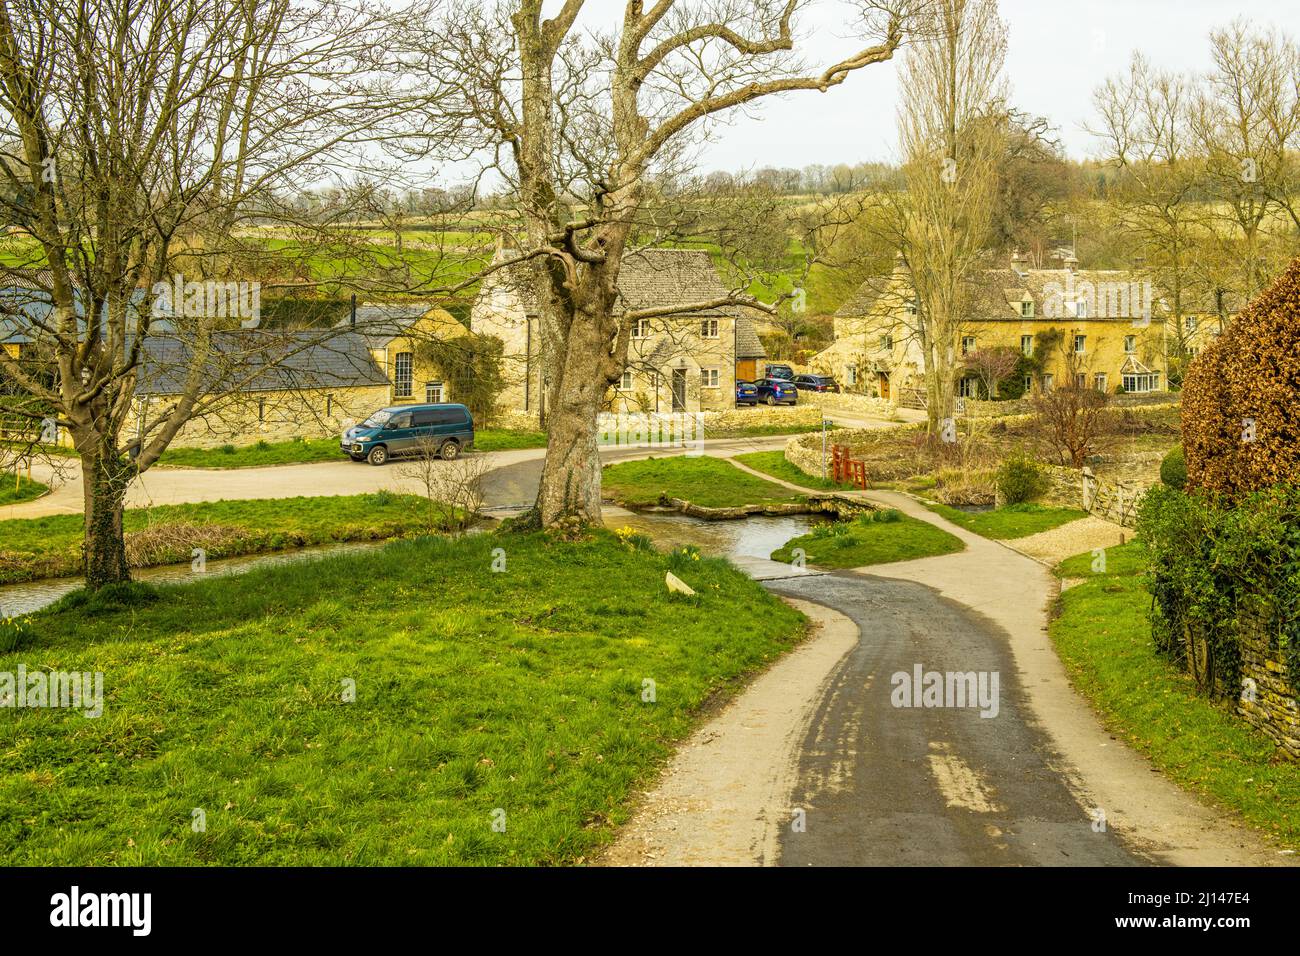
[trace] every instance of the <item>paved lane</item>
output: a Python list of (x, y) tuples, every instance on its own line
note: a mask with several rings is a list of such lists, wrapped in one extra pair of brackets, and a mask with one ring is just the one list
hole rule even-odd
[[(781, 837), (780, 862), (785, 865), (1128, 865), (1143, 863), (1110, 829), (1101, 830), (1066, 785), (1061, 760), (1045, 734), (1032, 723), (1004, 632), (990, 621), (918, 584), (852, 574), (836, 574), (768, 582), (775, 593), (823, 604), (850, 616), (861, 632), (857, 646), (841, 661), (817, 703), (797, 760), (796, 784), (789, 806), (806, 811), (806, 829), (786, 827)], [(909, 687), (917, 663), (926, 671), (998, 673), (997, 716), (981, 717), (979, 707), (895, 707), (893, 674), (906, 673)]]

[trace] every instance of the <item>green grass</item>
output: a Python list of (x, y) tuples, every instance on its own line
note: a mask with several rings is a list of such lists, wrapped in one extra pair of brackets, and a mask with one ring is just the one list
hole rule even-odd
[(988, 538), (1000, 540), (1020, 538), (1048, 530), (1087, 516), (1085, 512), (1071, 508), (1047, 507), (1034, 504), (1009, 505), (986, 512), (967, 512), (949, 506), (927, 501), (922, 501), (928, 509), (965, 529)]
[[(0, 671), (41, 667), (104, 673), (104, 710), (97, 720), (66, 710), (9, 710), (0, 724), (0, 861), (7, 865), (566, 865), (590, 858), (628, 813), (628, 802), (715, 701), (793, 646), (803, 633), (802, 617), (723, 561), (641, 551), (602, 533), (590, 542), (565, 543), (542, 537), (483, 535), (398, 542), (366, 555), (343, 555), (155, 590), (136, 585), (89, 600), (80, 591), (25, 624), (35, 642), (0, 658)], [(663, 578), (670, 568), (698, 591), (694, 598), (668, 597)], [(505, 574), (490, 571), (498, 546), (508, 555)], [(205, 813), (205, 832), (193, 830), (194, 809)], [(345, 681), (355, 681), (355, 702), (344, 702)]]
[(842, 482), (838, 483), (830, 479), (809, 475), (788, 461), (782, 451), (768, 451), (742, 454), (734, 456), (735, 460), (763, 473), (782, 480), (798, 484), (803, 487), (820, 490), (856, 490), (853, 484)]
[[(211, 502), (128, 509), (124, 521), (129, 545), (134, 534), (174, 539), (151, 545), (142, 566), (191, 561), (192, 547), (203, 547), (209, 558), (231, 557), (339, 541), (377, 540), (417, 533), (429, 526), (428, 501), (418, 496), (379, 492), (366, 495)], [(83, 523), (81, 515), (58, 515), (39, 518), (0, 521), (0, 584), (79, 574)], [(164, 529), (183, 530), (174, 535)]]
[[(1057, 565), (1055, 572), (1059, 577), (1080, 578), (1090, 578), (1099, 573), (1129, 577), (1143, 574), (1147, 566), (1147, 554), (1141, 543), (1135, 540), (1131, 540), (1123, 545), (1116, 545), (1101, 549), (1105, 556), (1089, 552), (1069, 558)], [(1104, 557), (1104, 562), (1097, 559)]]
[(0, 505), (7, 505), (25, 502), (35, 499), (45, 494), (49, 489), (45, 484), (25, 477), (19, 477), (16, 481), (12, 475), (0, 472)]
[(963, 550), (964, 546), (958, 538), (928, 523), (891, 510), (865, 515), (845, 523), (821, 526), (809, 533), (792, 539), (770, 555), (772, 560), (787, 563), (793, 562), (795, 548), (804, 549), (806, 564), (823, 568), (853, 568), (953, 553)]
[[(229, 469), (348, 460), (340, 449), (338, 438), (293, 440), (273, 443), (263, 442), (241, 446), (229, 445), (213, 448), (173, 448), (166, 451), (159, 460), (160, 466), (218, 469)], [(545, 432), (496, 429), (476, 430), (474, 449), (481, 451), (495, 451), (511, 449), (546, 447)]]
[(1061, 595), (1058, 615), (1050, 627), (1050, 634), (1075, 686), (1091, 701), (1109, 729), (1148, 757), (1163, 773), (1182, 786), (1239, 814), (1244, 820), (1294, 848), (1300, 841), (1300, 765), (1276, 760), (1277, 749), (1270, 739), (1235, 717), (1227, 707), (1197, 695), (1192, 679), (1156, 654), (1148, 621), (1151, 598), (1137, 572), (1141, 567), (1141, 545), (1130, 544), (1107, 549), (1106, 573), (1092, 573), (1092, 553), (1070, 558), (1057, 569), (1062, 576), (1089, 578)]
[(630, 507), (654, 505), (662, 498), (679, 498), (700, 506), (716, 508), (803, 501), (806, 497), (767, 480), (748, 474), (721, 459), (704, 456), (697, 457), (677, 456), (669, 458), (651, 458), (605, 466), (603, 470), (603, 492), (606, 497)]

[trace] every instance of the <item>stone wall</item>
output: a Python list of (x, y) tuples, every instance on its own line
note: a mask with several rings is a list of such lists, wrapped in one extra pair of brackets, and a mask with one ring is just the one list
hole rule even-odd
[[(821, 477), (823, 472), (823, 455), (822, 436), (819, 431), (792, 437), (787, 441), (784, 452), (786, 460), (810, 476)], [(858, 442), (880, 434), (879, 430), (849, 429), (836, 429), (826, 434), (826, 467), (829, 468), (830, 450), (833, 444), (847, 445), (851, 446)]]
[(888, 401), (862, 394), (846, 393), (817, 393), (800, 391), (799, 396), (799, 403), (811, 405), (823, 410), (849, 412), (887, 418), (894, 412), (894, 406)]
[[(964, 415), (971, 418), (1000, 417), (1018, 415), (1030, 415), (1033, 411), (1032, 398), (1023, 398), (1000, 401), (977, 400), (968, 398), (963, 400)], [(1179, 406), (1180, 398), (1177, 393), (1160, 392), (1111, 395), (1107, 406), (1113, 409), (1139, 409), (1145, 411), (1151, 411)]]
[(1270, 637), (1265, 621), (1257, 619), (1244, 624), (1237, 634), (1242, 661), (1241, 671), (1242, 687), (1235, 712), (1245, 721), (1271, 737), (1291, 760), (1300, 760), (1300, 707), (1297, 703), (1296, 690), (1288, 678), (1282, 651)]

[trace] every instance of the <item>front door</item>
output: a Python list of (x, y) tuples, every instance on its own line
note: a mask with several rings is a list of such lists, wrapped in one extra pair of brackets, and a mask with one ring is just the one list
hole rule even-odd
[(680, 368), (672, 368), (671, 386), (672, 412), (683, 412), (686, 407), (686, 369)]
[(879, 394), (880, 398), (888, 400), (890, 397), (890, 382), (888, 374), (884, 372), (879, 372), (878, 379)]

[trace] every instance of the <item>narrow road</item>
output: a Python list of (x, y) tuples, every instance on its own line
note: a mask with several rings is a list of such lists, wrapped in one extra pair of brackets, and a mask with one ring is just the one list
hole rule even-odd
[[(1129, 865), (1142, 861), (1110, 829), (1097, 826), (1066, 785), (1059, 769), (1062, 762), (1044, 732), (1033, 724), (1006, 637), (992, 622), (920, 585), (847, 574), (794, 578), (766, 584), (775, 593), (831, 607), (855, 622), (861, 638), (837, 667), (814, 707), (798, 756), (790, 807), (805, 811), (804, 826), (782, 828), (779, 859), (782, 865)], [(996, 694), (989, 682), (983, 717), (976, 698), (963, 707), (894, 707), (897, 682), (911, 687), (918, 665), (925, 671), (997, 674)]]

